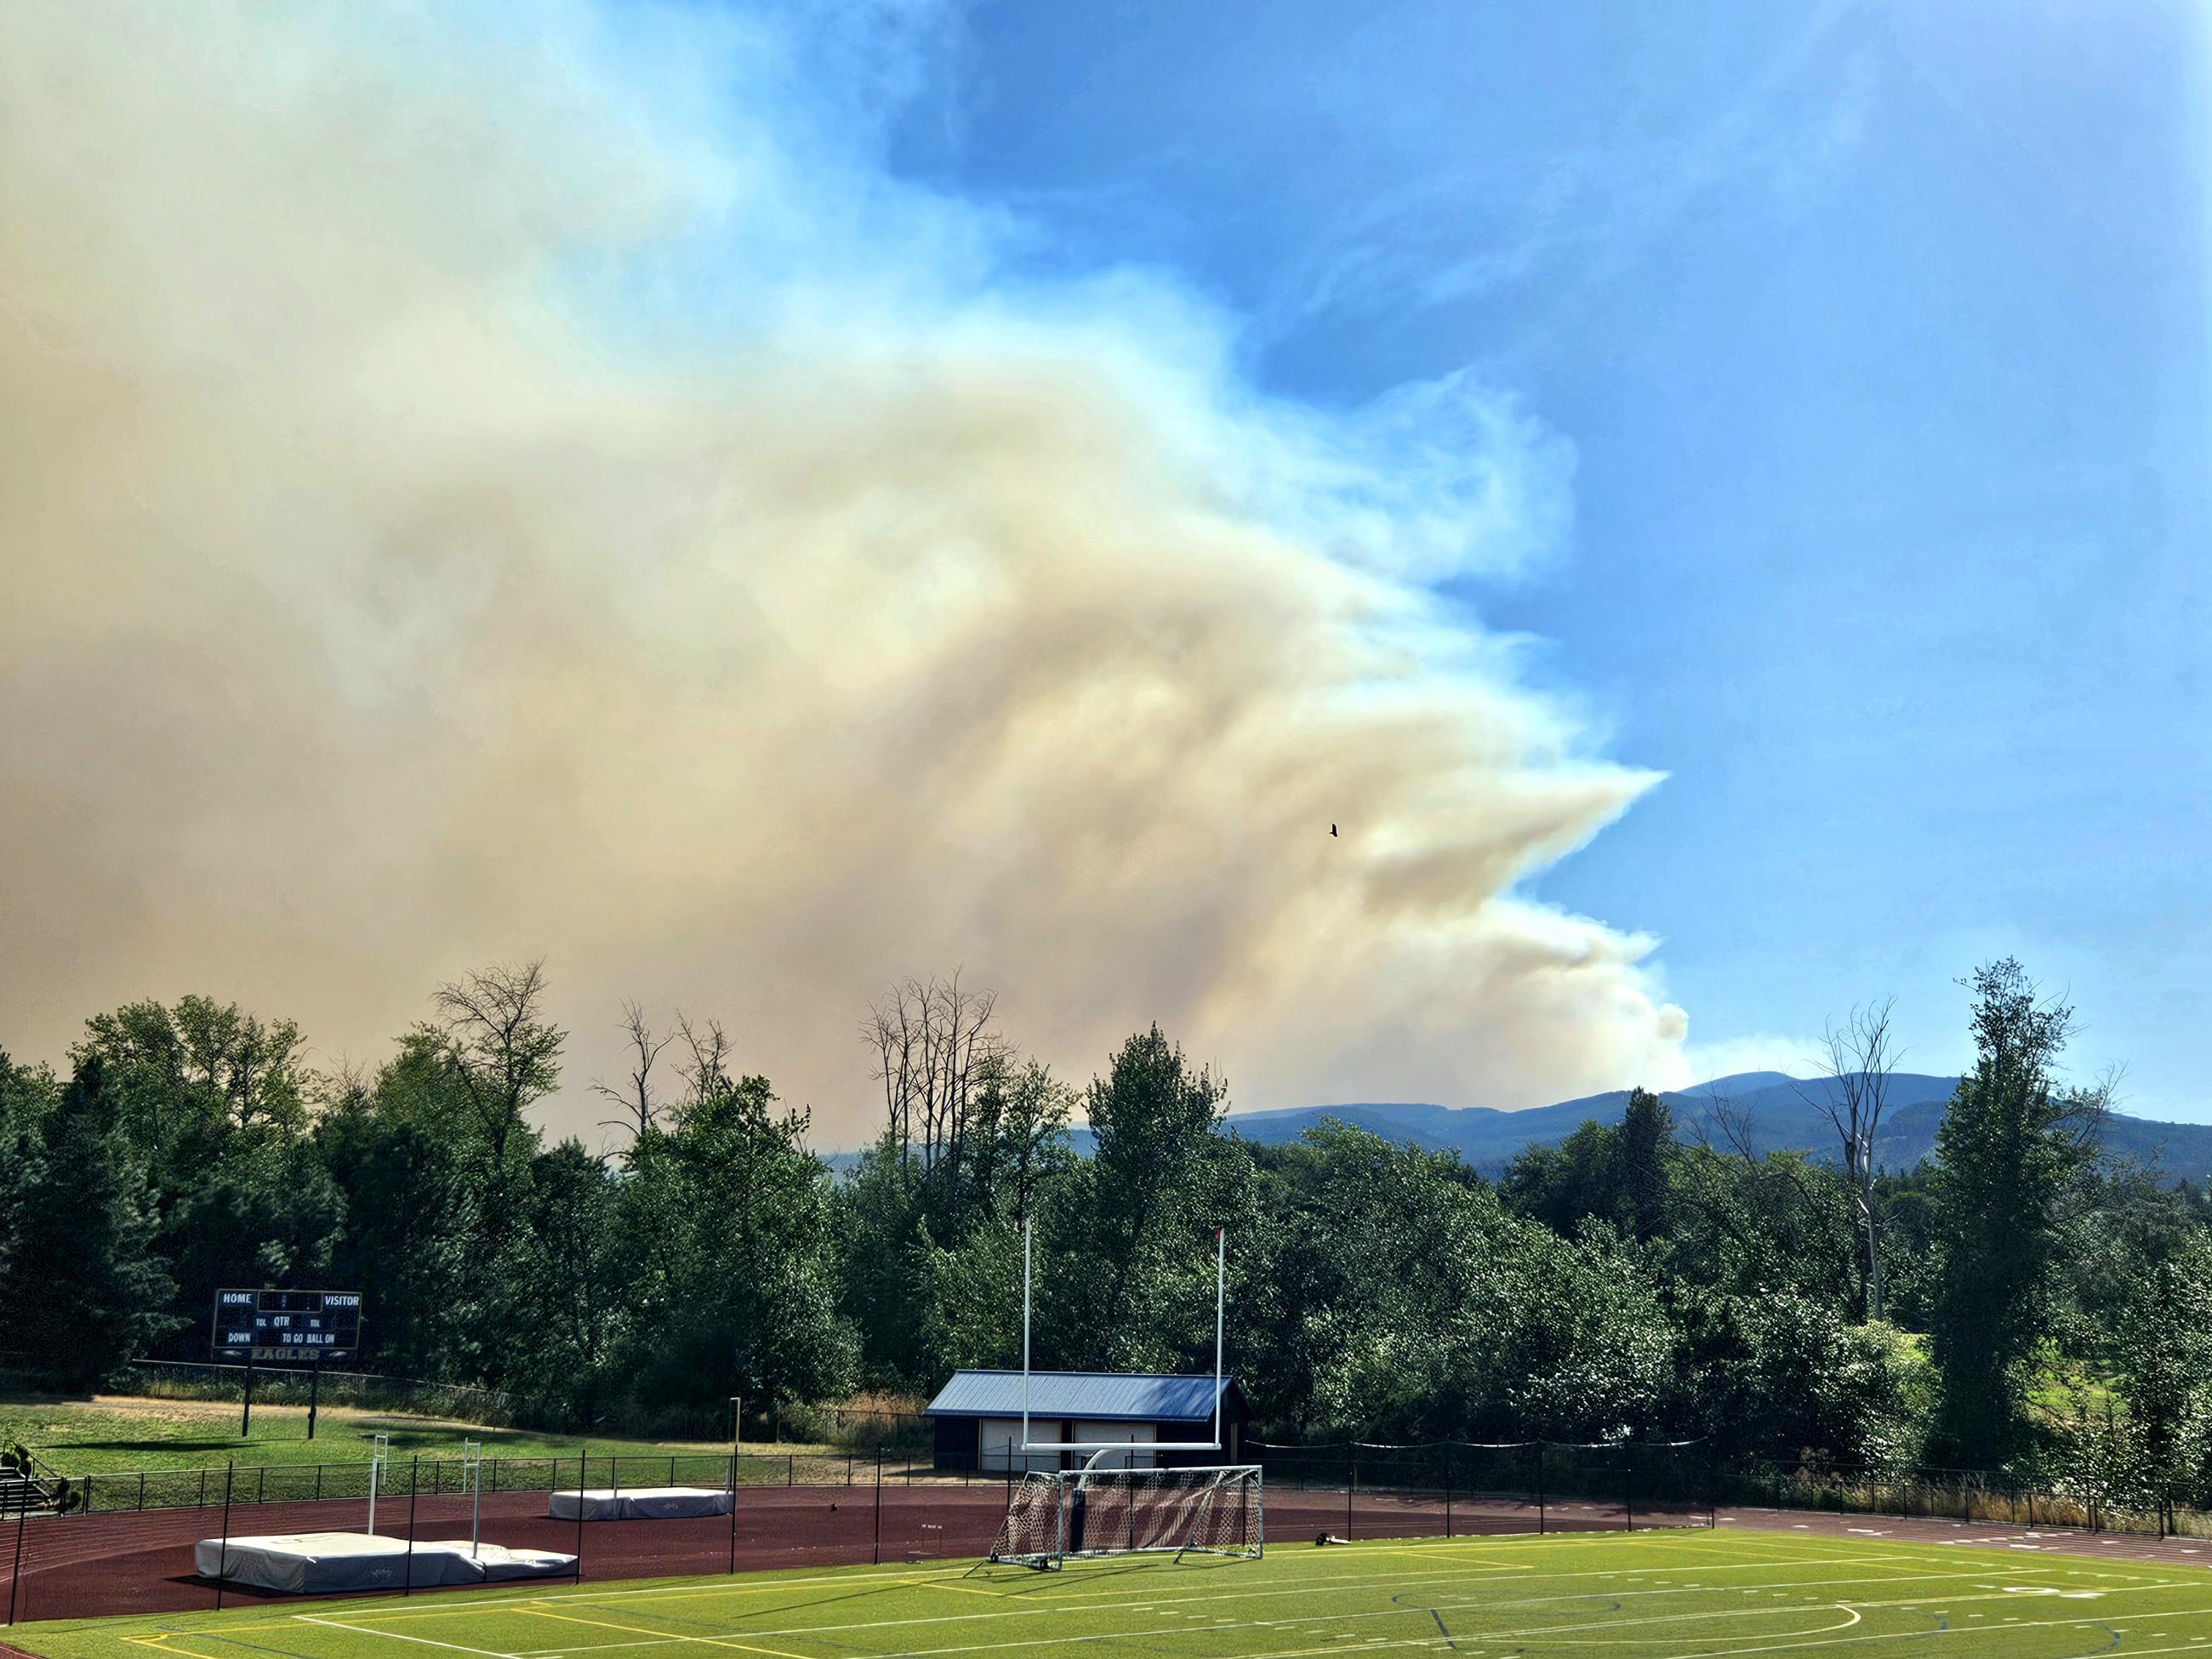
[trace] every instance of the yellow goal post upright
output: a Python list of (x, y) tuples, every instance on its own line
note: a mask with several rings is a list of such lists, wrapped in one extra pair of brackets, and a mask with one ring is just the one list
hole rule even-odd
[[(1033, 1279), (1033, 1229), (1024, 1221), (1023, 1270), (1022, 1482), (1010, 1493), (1006, 1516), (988, 1560), (1056, 1569), (1070, 1557), (1203, 1552), (1257, 1559), (1264, 1547), (1263, 1487), (1259, 1466), (1220, 1463), (1134, 1468), (1138, 1454), (1221, 1452), (1225, 1391), (1225, 1229), (1217, 1229), (1216, 1361), (1212, 1379), (1212, 1438), (1206, 1440), (1162, 1441), (1040, 1440), (1032, 1438), (1031, 1400)], [(1079, 1468), (1037, 1471), (1028, 1468), (1033, 1455), (1087, 1455)], [(1129, 1467), (1104, 1467), (1103, 1460), (1119, 1455), (1129, 1460)]]

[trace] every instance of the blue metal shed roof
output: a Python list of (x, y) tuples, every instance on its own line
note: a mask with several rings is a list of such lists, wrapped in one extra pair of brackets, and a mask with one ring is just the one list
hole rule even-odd
[[(1215, 1379), (1211, 1376), (1033, 1371), (1029, 1374), (1028, 1401), (1030, 1416), (1097, 1420), (1203, 1422), (1212, 1419), (1215, 1403)], [(1023, 1373), (1018, 1370), (975, 1370), (957, 1371), (924, 1412), (931, 1417), (1019, 1417), (1023, 1411)], [(1222, 1379), (1224, 1393), (1236, 1389), (1234, 1378)]]

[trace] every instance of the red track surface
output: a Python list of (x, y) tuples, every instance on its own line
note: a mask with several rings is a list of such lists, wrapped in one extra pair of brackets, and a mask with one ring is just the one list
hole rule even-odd
[[(480, 1534), (484, 1541), (579, 1554), (585, 1580), (716, 1573), (751, 1569), (981, 1556), (991, 1548), (1005, 1510), (1006, 1486), (915, 1482), (877, 1489), (871, 1486), (740, 1489), (734, 1536), (729, 1516), (577, 1522), (550, 1519), (543, 1492), (485, 1494)], [(22, 1525), (21, 1579), (10, 1580), (15, 1529), (0, 1527), (0, 1587), (13, 1588), (16, 1621), (212, 1607), (217, 1588), (194, 1575), (191, 1545), (222, 1532), (222, 1511), (210, 1507), (34, 1519)], [(1631, 1522), (1624, 1506), (1573, 1499), (1540, 1505), (1514, 1496), (1361, 1493), (1273, 1487), (1267, 1494), (1267, 1538), (1278, 1545), (1309, 1544), (1323, 1534), (1358, 1539), (1621, 1529)], [(1723, 1511), (1722, 1524), (2007, 1548), (2054, 1550), (2212, 1565), (2212, 1543), (1952, 1522), (1748, 1509)], [(234, 1535), (363, 1529), (368, 1516), (362, 1499), (234, 1505), (228, 1523)], [(415, 1501), (411, 1535), (422, 1541), (469, 1537), (469, 1501), (449, 1494)], [(1638, 1508), (1636, 1527), (1704, 1525), (1703, 1507)], [(389, 1537), (410, 1536), (408, 1501), (387, 1497), (379, 1504), (377, 1531)], [(223, 1604), (303, 1600), (224, 1587)]]

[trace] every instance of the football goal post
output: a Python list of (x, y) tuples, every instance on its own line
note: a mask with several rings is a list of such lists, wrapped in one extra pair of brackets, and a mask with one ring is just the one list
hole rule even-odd
[(1060, 1566), (1069, 1557), (1199, 1553), (1257, 1559), (1264, 1546), (1261, 1472), (1256, 1466), (1139, 1467), (1136, 1461), (1165, 1453), (1219, 1453), (1223, 1446), (1222, 1416), (1224, 1389), (1226, 1230), (1217, 1230), (1216, 1336), (1212, 1438), (1189, 1441), (1037, 1439), (1032, 1434), (1030, 1410), (1032, 1280), (1032, 1229), (1024, 1224), (1021, 1448), (1025, 1464), (1033, 1455), (1088, 1454), (1080, 1468), (1030, 1472), (1010, 1493), (1007, 1511), (988, 1559), (1043, 1568)]
[(1101, 1468), (1029, 1474), (1012, 1492), (990, 1560), (1054, 1569), (1072, 1557), (1197, 1553), (1254, 1559), (1263, 1553), (1264, 1531), (1261, 1470), (1251, 1465), (1206, 1468)]

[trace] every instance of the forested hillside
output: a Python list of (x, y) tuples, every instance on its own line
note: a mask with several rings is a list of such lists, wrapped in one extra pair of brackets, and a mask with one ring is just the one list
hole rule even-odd
[(2057, 1469), (2212, 1497), (2212, 1224), (2202, 1194), (2102, 1156), (2103, 1096), (2055, 1081), (2069, 1024), (2009, 961), (1980, 969), (1969, 984), (1977, 1065), (1955, 1084), (1931, 1159), (1910, 1172), (1732, 1144), (1726, 1121), (1682, 1135), (1665, 1100), (1637, 1090), (1615, 1123), (1591, 1122), (1487, 1179), (1460, 1158), (1328, 1122), (1269, 1146), (1226, 1133), (1227, 1088), (1156, 1029), (1138, 1033), (1079, 1085), (1023, 1054), (981, 997), (947, 982), (908, 983), (872, 1013), (884, 1128), (840, 1178), (807, 1149), (807, 1128), (711, 1022), (660, 1029), (634, 1008), (632, 1075), (605, 1088), (621, 1129), (610, 1152), (543, 1137), (531, 1113), (559, 1081), (564, 1035), (544, 1021), (538, 968), (495, 968), (435, 991), (428, 1018), (374, 1071), (310, 1072), (292, 1024), (203, 998), (134, 1005), (90, 1019), (66, 1078), (0, 1060), (0, 1299), (27, 1367), (75, 1387), (141, 1353), (202, 1358), (218, 1284), (361, 1286), (374, 1369), (514, 1390), (560, 1421), (645, 1426), (727, 1397), (821, 1402), (864, 1385), (925, 1390), (955, 1366), (1018, 1361), (1021, 1228), (1036, 1228), (1040, 1364), (1169, 1369), (1211, 1363), (1213, 1228), (1231, 1228), (1230, 1351), (1265, 1425), (1283, 1437), (1687, 1437), (1843, 1462), (1924, 1460)]
[[(1238, 1135), (1267, 1146), (1293, 1141), (1315, 1125), (1329, 1119), (1370, 1129), (1387, 1139), (1455, 1152), (1485, 1175), (1500, 1175), (1516, 1156), (1532, 1148), (1556, 1146), (1587, 1121), (1617, 1125), (1624, 1116), (1632, 1092), (1625, 1089), (1518, 1111), (1411, 1103), (1368, 1103), (1236, 1112), (1229, 1125)], [(1794, 1150), (1826, 1162), (1837, 1158), (1836, 1133), (1827, 1111), (1841, 1087), (1835, 1077), (1795, 1078), (1775, 1073), (1748, 1073), (1660, 1094), (1686, 1139), (1742, 1140), (1753, 1153)], [(1930, 1156), (1957, 1078), (1901, 1073), (1890, 1079), (1890, 1105), (1872, 1155), (1881, 1170), (1909, 1172)], [(2101, 1139), (2107, 1152), (2193, 1183), (2212, 1179), (2212, 1124), (2158, 1121), (2112, 1112), (2104, 1121)]]

